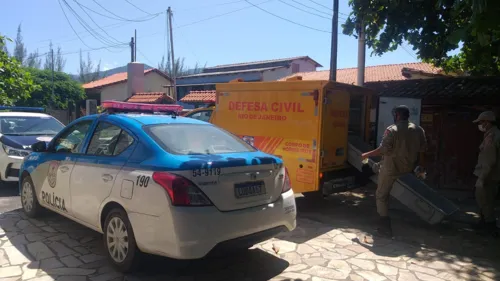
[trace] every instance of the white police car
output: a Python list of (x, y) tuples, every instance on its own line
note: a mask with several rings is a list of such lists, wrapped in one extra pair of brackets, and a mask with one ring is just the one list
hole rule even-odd
[[(211, 124), (190, 118), (153, 114), (134, 114), (130, 112), (179, 111), (183, 108), (176, 105), (150, 105), (115, 102), (102, 102), (108, 113), (83, 117), (71, 123), (52, 140), (48, 146), (43, 143), (34, 143), (32, 155), (26, 157), (21, 169), (21, 199), (24, 212), (31, 217), (37, 216), (43, 207), (59, 213), (75, 221), (104, 234), (104, 243), (110, 260), (122, 271), (132, 270), (136, 264), (140, 252), (155, 254), (180, 259), (196, 259), (221, 250), (250, 247), (254, 244), (268, 239), (280, 232), (293, 230), (296, 225), (296, 212), (295, 199), (286, 170), (281, 159), (257, 150), (237, 137)], [(128, 114), (116, 113), (128, 110)]]
[(24, 107), (14, 107), (0, 106), (0, 142), (2, 147), (0, 150), (0, 181), (5, 182), (13, 182), (18, 181), (19, 171), (20, 165), (25, 157), (31, 152), (31, 145), (37, 142), (42, 141), (50, 142), (53, 136), (63, 129), (64, 125), (56, 119), (49, 115), (40, 112), (44, 112), (44, 108)]

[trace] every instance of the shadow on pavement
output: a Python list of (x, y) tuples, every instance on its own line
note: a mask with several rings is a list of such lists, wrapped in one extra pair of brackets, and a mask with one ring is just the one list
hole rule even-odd
[(297, 207), (300, 220), (308, 221), (313, 225), (315, 221), (323, 226), (315, 229), (306, 225), (299, 223), (296, 230), (290, 234), (281, 235), (280, 238), (295, 243), (303, 243), (316, 238), (336, 244), (341, 243), (334, 235), (324, 235), (335, 230), (340, 230), (357, 245), (369, 250), (368, 258), (386, 260), (392, 257), (401, 257), (414, 265), (437, 270), (445, 270), (453, 273), (439, 277), (445, 280), (500, 280), (500, 240), (490, 235), (480, 235), (471, 231), (470, 225), (457, 223), (445, 220), (440, 224), (432, 226), (423, 221), (408, 209), (392, 198), (390, 214), (395, 238), (391, 239), (377, 238), (374, 234), (378, 217), (376, 213), (374, 194), (375, 186), (371, 185), (363, 188), (330, 196), (325, 199), (297, 198)]
[(189, 261), (174, 260), (158, 256), (144, 255), (140, 267), (135, 273), (125, 276), (115, 271), (107, 261), (101, 235), (57, 214), (50, 212), (38, 219), (28, 219), (20, 209), (0, 214), (0, 267), (8, 267), (13, 271), (1, 277), (18, 277), (23, 276), (21, 280), (28, 280), (35, 277), (49, 276), (56, 280), (70, 280), (74, 281), (89, 280), (227, 280), (269, 280), (283, 272), (290, 265), (287, 261), (259, 249), (253, 249), (219, 258), (211, 258)]

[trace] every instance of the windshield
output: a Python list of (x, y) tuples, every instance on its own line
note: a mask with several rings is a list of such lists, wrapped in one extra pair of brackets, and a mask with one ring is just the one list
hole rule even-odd
[(257, 150), (239, 138), (221, 129), (211, 125), (193, 124), (166, 124), (162, 125), (149, 126), (147, 130), (152, 137), (169, 153), (180, 155), (220, 154), (228, 153), (253, 152)]
[(31, 116), (27, 117), (23, 116), (0, 116), (0, 133), (7, 135), (55, 135), (64, 128), (64, 125), (51, 116)]

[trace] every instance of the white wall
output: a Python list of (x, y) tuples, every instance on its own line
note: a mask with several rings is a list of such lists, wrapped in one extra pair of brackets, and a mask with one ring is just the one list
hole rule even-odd
[(297, 59), (299, 60), (295, 60), (291, 63), (294, 63), (299, 64), (299, 72), (309, 72), (316, 71), (316, 66), (311, 61), (303, 59)]
[[(168, 90), (162, 86), (164, 85), (171, 85), (171, 82), (167, 79), (155, 72), (151, 72), (145, 75), (144, 90), (146, 92), (168, 92)], [(127, 85), (126, 81), (121, 83), (112, 85), (106, 87), (101, 90), (101, 101), (108, 100), (114, 100), (123, 101), (128, 98), (127, 93)]]
[(262, 81), (276, 81), (284, 77), (288, 76), (292, 74), (292, 68), (291, 66), (287, 68), (281, 68), (273, 70), (267, 70), (263, 72), (262, 77)]

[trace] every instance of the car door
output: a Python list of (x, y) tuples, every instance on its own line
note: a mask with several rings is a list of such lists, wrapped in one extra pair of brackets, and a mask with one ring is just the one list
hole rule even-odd
[(80, 154), (89, 130), (94, 120), (83, 120), (67, 128), (51, 142), (43, 165), (45, 168), (42, 174), (46, 172), (40, 193), (41, 197), (39, 201), (43, 206), (56, 211), (64, 213), (68, 215), (72, 215), (72, 209), (70, 195), (70, 177), (78, 154)]
[(135, 141), (131, 133), (124, 130), (118, 125), (105, 121), (99, 121), (86, 148), (86, 153), (78, 156), (71, 178), (71, 201), (73, 205), (73, 211), (76, 218), (97, 227), (99, 223), (98, 215), (101, 204), (110, 194), (117, 176), (133, 150), (133, 146)]

